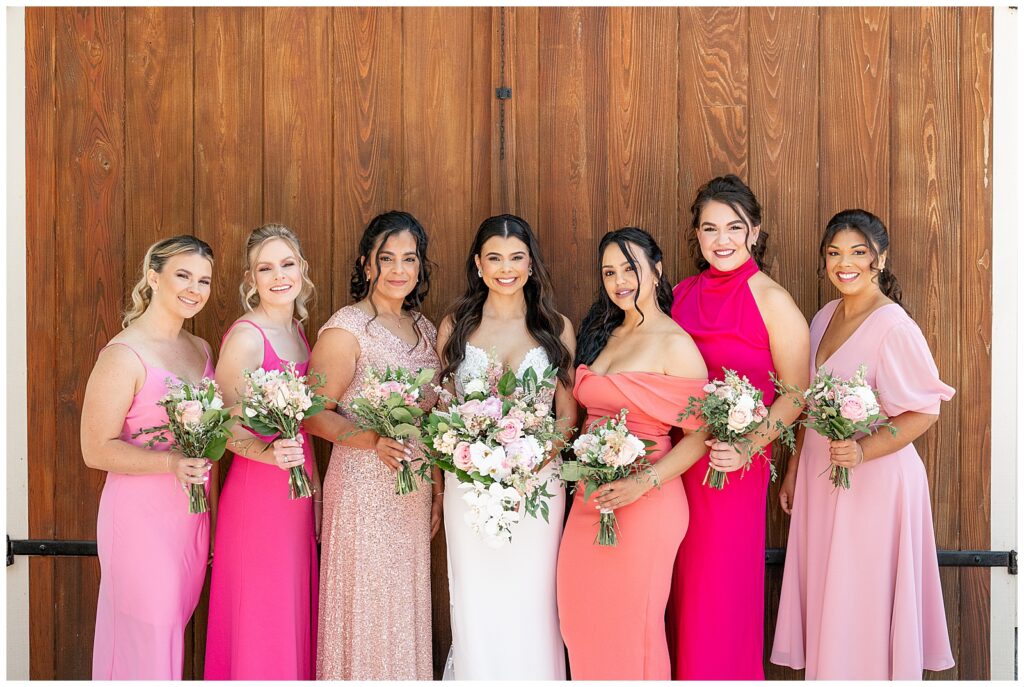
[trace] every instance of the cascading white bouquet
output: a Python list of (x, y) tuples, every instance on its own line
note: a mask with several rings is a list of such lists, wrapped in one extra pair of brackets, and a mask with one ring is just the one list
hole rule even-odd
[[(325, 382), (322, 374), (316, 374), (314, 383), (310, 384), (307, 376), (299, 376), (293, 362), (289, 362), (284, 369), (269, 371), (260, 368), (254, 371), (244, 370), (245, 386), (239, 400), (242, 409), (241, 424), (251, 431), (266, 438), (297, 439), (302, 421), (323, 410), (328, 399), (315, 393)], [(312, 490), (304, 464), (289, 468), (289, 498), (294, 499), (311, 497)]]
[(551, 366), (540, 376), (529, 367), (520, 379), (510, 370), (500, 374), (501, 366), (490, 359), (484, 374), (466, 381), (462, 401), (446, 410), (434, 409), (423, 424), (423, 441), (429, 453), (429, 464), (421, 465), (421, 476), (432, 465), (457, 476), (465, 493), (462, 498), (469, 506), (466, 523), (491, 546), (497, 548), (511, 541), (513, 525), (521, 520), (523, 513), (548, 520), (549, 511), (547, 481), (537, 475), (546, 460), (564, 440), (551, 413), (556, 372)]
[[(800, 423), (828, 439), (839, 441), (848, 439), (858, 432), (869, 434), (881, 427), (887, 427), (894, 436), (897, 431), (881, 411), (875, 391), (865, 382), (867, 367), (862, 364), (852, 378), (847, 380), (834, 376), (820, 368), (805, 395), (807, 402), (806, 419)], [(833, 485), (845, 489), (850, 489), (849, 468), (832, 464), (830, 472), (830, 479)]]
[[(221, 458), (231, 435), (230, 428), (237, 420), (224, 405), (217, 383), (209, 378), (204, 378), (197, 384), (182, 382), (175, 383), (171, 378), (166, 378), (168, 393), (156, 403), (167, 410), (168, 421), (165, 425), (139, 430), (133, 437), (155, 434), (145, 445), (150, 448), (157, 443), (173, 441), (173, 447), (189, 458), (205, 458), (213, 462)], [(191, 484), (187, 490), (189, 497), (189, 512), (195, 514), (209, 512), (209, 506), (204, 484)]]
[[(574, 491), (581, 481), (584, 485), (584, 500), (588, 499), (598, 487), (630, 475), (638, 476), (651, 467), (645, 457), (656, 443), (638, 438), (628, 430), (626, 419), (629, 410), (623, 408), (615, 418), (600, 418), (591, 424), (587, 433), (581, 435), (574, 441), (572, 447), (577, 460), (564, 462), (561, 469), (562, 480), (575, 483)], [(617, 546), (617, 528), (615, 512), (611, 509), (601, 508), (599, 526), (595, 544), (603, 546)]]
[[(425, 367), (414, 373), (405, 368), (388, 366), (383, 372), (373, 368), (367, 371), (362, 387), (363, 395), (349, 402), (349, 408), (355, 417), (356, 425), (361, 429), (370, 429), (387, 438), (404, 440), (421, 438), (421, 430), (419, 424), (424, 413), (418, 405), (423, 387), (433, 379), (435, 369)], [(418, 490), (410, 461), (403, 461), (396, 475), (396, 494), (403, 495)]]

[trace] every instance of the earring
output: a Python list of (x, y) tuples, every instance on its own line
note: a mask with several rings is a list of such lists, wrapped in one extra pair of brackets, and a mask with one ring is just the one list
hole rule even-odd
[(478, 270), (478, 277), (482, 278), (482, 271), (479, 267)]
[(533, 271), (531, 266), (528, 270), (528, 277), (532, 276), (533, 275)]

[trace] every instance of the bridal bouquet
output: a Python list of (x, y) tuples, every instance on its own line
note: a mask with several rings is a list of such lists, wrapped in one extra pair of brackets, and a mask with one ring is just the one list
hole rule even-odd
[[(315, 393), (324, 383), (323, 376), (318, 374), (314, 383), (309, 386), (306, 376), (299, 376), (292, 361), (283, 370), (267, 371), (261, 368), (254, 371), (244, 370), (245, 386), (239, 401), (242, 409), (241, 420), (243, 426), (257, 434), (294, 440), (299, 434), (301, 421), (323, 410), (328, 399)], [(289, 468), (289, 498), (294, 499), (311, 497), (312, 489), (303, 464)]]
[(550, 366), (540, 377), (531, 366), (519, 379), (512, 370), (499, 374), (501, 367), (491, 360), (484, 374), (466, 381), (462, 401), (445, 411), (434, 409), (423, 425), (423, 440), (430, 454), (430, 463), (457, 476), (465, 493), (462, 498), (470, 507), (466, 517), (467, 524), (491, 546), (497, 548), (511, 541), (512, 525), (520, 521), (523, 511), (528, 515), (548, 519), (550, 494), (543, 479), (536, 474), (546, 458), (562, 440), (551, 411), (556, 370)]
[[(866, 366), (862, 364), (851, 379), (845, 380), (834, 376), (820, 368), (805, 395), (807, 402), (806, 419), (801, 423), (827, 439), (839, 441), (848, 439), (858, 432), (868, 434), (879, 427), (887, 427), (894, 436), (897, 430), (894, 426), (887, 422), (888, 418), (881, 411), (875, 391), (865, 382)], [(849, 468), (832, 464), (829, 479), (835, 487), (850, 489)]]
[[(742, 446), (749, 446), (752, 442), (745, 435), (761, 426), (770, 414), (764, 403), (762, 391), (749, 382), (746, 376), (740, 377), (736, 371), (723, 367), (724, 379), (711, 381), (703, 387), (705, 395), (699, 398), (691, 396), (681, 418), (691, 416), (699, 417), (702, 422), (701, 431), (710, 433), (717, 441), (726, 442), (738, 449)], [(709, 464), (702, 483), (718, 490), (723, 489), (728, 481), (727, 474), (719, 471)], [(795, 446), (792, 429), (780, 421), (775, 424), (780, 430), (780, 440), (791, 449)], [(766, 450), (763, 448), (749, 456), (743, 471), (749, 470), (755, 454), (766, 458), (770, 469), (772, 482), (777, 478), (775, 466), (767, 457)]]
[[(381, 436), (393, 439), (419, 438), (421, 433), (419, 422), (425, 412), (417, 406), (423, 387), (433, 379), (435, 369), (425, 368), (415, 373), (401, 367), (392, 368), (388, 366), (383, 372), (372, 368), (367, 371), (362, 387), (363, 395), (350, 401), (349, 407), (359, 428), (373, 430)], [(409, 462), (403, 461), (396, 477), (395, 493), (401, 495), (409, 494), (418, 488)]]
[[(139, 430), (134, 437), (146, 434), (157, 434), (145, 444), (150, 448), (156, 443), (169, 441), (167, 434), (172, 434), (174, 447), (188, 458), (205, 458), (214, 462), (222, 457), (231, 434), (230, 429), (237, 419), (225, 409), (218, 387), (213, 380), (204, 377), (197, 385), (184, 382), (175, 384), (169, 377), (166, 381), (168, 393), (157, 402), (167, 410), (168, 421), (165, 425)], [(204, 484), (191, 484), (187, 490), (189, 497), (189, 512), (195, 514), (209, 512), (209, 506)]]
[[(617, 417), (600, 419), (591, 424), (589, 431), (576, 439), (572, 447), (577, 460), (563, 462), (561, 473), (562, 479), (578, 483), (584, 482), (584, 501), (600, 486), (650, 468), (650, 464), (644, 457), (656, 443), (652, 441), (642, 440), (629, 432), (626, 422), (627, 409), (622, 409)], [(598, 534), (594, 543), (603, 546), (617, 546), (616, 517), (613, 510), (601, 508)]]

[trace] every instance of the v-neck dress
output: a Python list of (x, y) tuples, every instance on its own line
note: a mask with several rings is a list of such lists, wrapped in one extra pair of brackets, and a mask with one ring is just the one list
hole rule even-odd
[[(947, 631), (925, 467), (913, 444), (852, 468), (849, 491), (835, 488), (828, 479), (829, 459), (828, 440), (807, 429), (800, 455), (779, 610), (771, 662), (806, 670), (806, 679), (921, 680), (923, 669), (944, 670), (954, 665)], [(910, 411), (938, 415), (941, 401), (952, 399), (955, 390), (942, 382), (921, 330), (899, 305), (888, 304), (874, 311), (821, 366), (835, 376), (850, 378), (862, 363), (867, 366), (867, 382), (877, 390), (882, 410), (889, 418)], [(828, 303), (815, 316), (811, 325), (811, 377), (821, 339), (841, 299)]]

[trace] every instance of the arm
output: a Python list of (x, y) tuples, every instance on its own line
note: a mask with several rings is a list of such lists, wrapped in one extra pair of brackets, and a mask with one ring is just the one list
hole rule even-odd
[(798, 471), (799, 458), (801, 453), (806, 429), (801, 425), (796, 431), (795, 449), (789, 459), (787, 466), (786, 473), (780, 486), (779, 499), (781, 508), (787, 515), (791, 514), (792, 509), (794, 502), (795, 486), (795, 482)]
[[(329, 400), (323, 411), (305, 420), (303, 426), (307, 433), (353, 448), (376, 450), (379, 458), (393, 473), (400, 467), (400, 459), (407, 454), (406, 448), (398, 441), (381, 437), (371, 430), (359, 430), (355, 424), (335, 411), (337, 403)], [(318, 372), (324, 375), (326, 384), (319, 392), (331, 399), (340, 399), (352, 383), (360, 350), (358, 342), (351, 333), (339, 328), (330, 328), (322, 333), (312, 350), (309, 371), (310, 375)]]
[[(557, 382), (554, 396), (554, 411), (556, 415), (556, 427), (563, 437), (564, 445), (556, 447), (552, 454), (539, 466), (538, 470), (542, 468), (556, 456), (567, 445), (571, 443), (572, 436), (576, 432), (579, 422), (579, 407), (573, 395), (575, 369), (570, 365), (568, 372), (570, 382), (567, 386), (561, 382)], [(569, 351), (570, 360), (574, 359), (576, 342), (575, 335), (571, 322), (563, 316), (564, 326), (560, 339)]]
[(188, 459), (176, 450), (156, 451), (137, 446), (121, 439), (120, 435), (135, 394), (145, 381), (146, 371), (137, 357), (123, 346), (113, 346), (101, 352), (87, 383), (83, 404), (80, 429), (81, 448), (84, 461), (88, 467), (120, 474), (139, 475), (171, 473), (183, 484), (202, 484), (208, 479), (209, 462), (204, 459)]
[(849, 468), (864, 462), (877, 459), (891, 454), (905, 447), (925, 433), (938, 419), (938, 415), (908, 411), (890, 419), (890, 423), (897, 429), (895, 436), (885, 428), (880, 428), (873, 433), (858, 440), (830, 441), (830, 459), (832, 463)]

